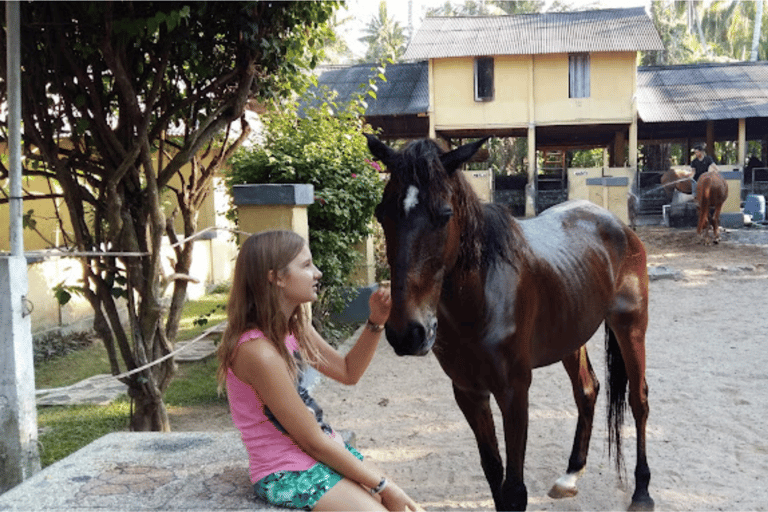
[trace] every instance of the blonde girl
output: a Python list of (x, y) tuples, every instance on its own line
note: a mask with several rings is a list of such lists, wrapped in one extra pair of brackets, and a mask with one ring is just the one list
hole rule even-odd
[(245, 241), (237, 258), (227, 310), (228, 323), (218, 350), (220, 386), (226, 385), (233, 422), (239, 430), (249, 456), (251, 480), (257, 496), (276, 506), (312, 510), (420, 510), (416, 503), (350, 446), (323, 420), (323, 412), (305, 388), (305, 370), (309, 364), (328, 377), (348, 385), (357, 384), (372, 359), (391, 307), (390, 291), (379, 288), (369, 299), (370, 317), (354, 346), (344, 357), (325, 341), (306, 319), (304, 304), (316, 300), (321, 273), (314, 265), (309, 247), (303, 238), (291, 231), (269, 231), (253, 235)]

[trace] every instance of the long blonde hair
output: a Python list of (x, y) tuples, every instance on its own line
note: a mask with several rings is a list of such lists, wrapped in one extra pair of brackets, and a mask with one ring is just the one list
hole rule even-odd
[(304, 307), (300, 304), (287, 320), (280, 308), (278, 288), (268, 277), (270, 270), (276, 274), (285, 273), (289, 264), (299, 253), (307, 243), (301, 236), (291, 231), (276, 230), (263, 232), (252, 235), (243, 243), (236, 261), (227, 307), (228, 322), (217, 352), (219, 363), (217, 377), (220, 391), (225, 381), (228, 369), (232, 367), (238, 342), (243, 333), (252, 329), (258, 329), (274, 344), (287, 364), (292, 377), (296, 379), (299, 369), (295, 358), (285, 345), (286, 336), (293, 334), (297, 341), (301, 358), (304, 362), (313, 363), (323, 361), (319, 351), (306, 334), (307, 318)]

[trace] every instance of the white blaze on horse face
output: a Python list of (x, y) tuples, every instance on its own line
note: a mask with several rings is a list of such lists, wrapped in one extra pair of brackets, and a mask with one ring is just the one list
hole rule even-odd
[(406, 196), (403, 202), (403, 208), (406, 218), (409, 213), (418, 203), (418, 197), (419, 191), (417, 187), (413, 185), (410, 185), (407, 191)]

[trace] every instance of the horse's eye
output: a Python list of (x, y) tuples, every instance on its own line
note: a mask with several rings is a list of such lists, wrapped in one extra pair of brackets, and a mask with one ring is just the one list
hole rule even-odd
[(453, 209), (449, 206), (444, 206), (438, 211), (437, 215), (436, 222), (439, 227), (446, 225), (453, 215)]

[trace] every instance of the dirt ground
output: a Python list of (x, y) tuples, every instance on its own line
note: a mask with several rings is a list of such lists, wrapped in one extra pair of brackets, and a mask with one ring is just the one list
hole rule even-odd
[[(765, 426), (768, 421), (768, 356), (766, 350), (768, 279), (768, 229), (727, 230), (720, 245), (702, 246), (691, 229), (672, 229), (654, 226), (637, 228), (648, 250), (651, 273), (650, 323), (647, 335), (647, 373), (651, 409), (647, 437), (649, 463), (652, 473), (650, 490), (658, 510), (768, 510), (768, 488), (763, 481), (768, 472), (768, 443)], [(421, 358), (398, 358), (384, 341), (366, 375), (356, 387), (347, 387), (324, 380), (314, 392), (334, 428), (354, 431), (359, 450), (378, 465), (427, 510), (488, 510), (494, 508), (470, 430), (453, 400), (450, 383), (431, 354)], [(525, 475), (531, 510), (623, 510), (628, 506), (634, 485), (634, 429), (630, 414), (623, 431), (626, 467), (623, 482), (618, 479), (612, 460), (608, 460), (605, 424), (605, 393), (600, 395), (587, 468), (580, 481), (577, 497), (554, 501), (546, 493), (567, 466), (577, 414), (566, 375), (559, 364), (535, 371), (530, 394), (530, 418)], [(205, 408), (174, 411), (171, 419), (174, 430), (233, 429), (226, 408)], [(598, 376), (604, 382), (603, 329), (587, 344)], [(500, 416), (496, 410), (496, 422), (501, 444)]]

